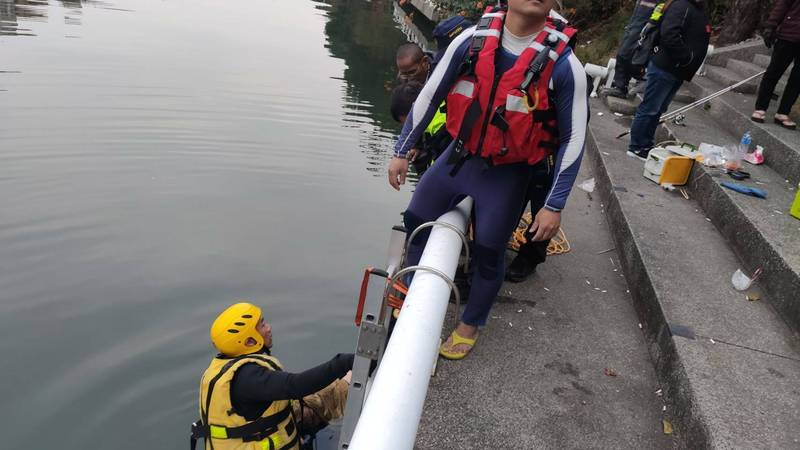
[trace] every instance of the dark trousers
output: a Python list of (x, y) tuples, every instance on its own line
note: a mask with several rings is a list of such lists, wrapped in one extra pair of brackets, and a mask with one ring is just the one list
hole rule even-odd
[(653, 11), (655, 2), (643, 1), (639, 1), (636, 5), (632, 16), (626, 26), (616, 57), (616, 65), (613, 86), (627, 91), (628, 86), (631, 79), (639, 74), (633, 73), (630, 63), (634, 52), (637, 46), (641, 31), (649, 19)]
[[(552, 155), (540, 163), (533, 167), (533, 171), (526, 198), (520, 217), (524, 214), (526, 205), (530, 204), (531, 213), (534, 218), (539, 211), (544, 207), (546, 199), (552, 186), (553, 178), (554, 163)], [(538, 265), (545, 262), (547, 254), (547, 248), (551, 240), (541, 241), (532, 241), (533, 233), (527, 232), (524, 234), (528, 240), (525, 244), (521, 245), (519, 249), (518, 257), (524, 258), (532, 265)]]
[(631, 126), (630, 143), (629, 150), (634, 151), (651, 149), (654, 144), (654, 136), (659, 124), (661, 115), (665, 113), (683, 81), (672, 74), (660, 68), (651, 61), (648, 66), (646, 87), (643, 99), (637, 109)]
[(773, 93), (776, 86), (782, 76), (792, 62), (795, 62), (776, 114), (788, 115), (800, 94), (800, 43), (794, 43), (778, 39), (775, 43), (771, 60), (760, 84), (756, 105), (756, 110), (767, 110)]
[[(413, 230), (423, 223), (434, 220), (451, 209), (468, 195), (474, 199), (474, 220), (475, 238), (473, 250), (473, 271), (468, 299), (461, 320), (467, 325), (484, 326), (503, 281), (505, 272), (505, 252), (508, 240), (518, 223), (519, 211), (524, 201), (532, 170), (531, 166), (520, 164), (489, 166), (480, 158), (474, 157), (466, 160), (456, 175), (450, 176), (453, 165), (447, 162), (454, 146), (452, 145), (433, 165), (420, 180), (404, 215), (404, 224), (407, 230)], [(415, 241), (409, 243), (406, 265), (416, 265), (421, 258), (430, 230), (421, 231)]]

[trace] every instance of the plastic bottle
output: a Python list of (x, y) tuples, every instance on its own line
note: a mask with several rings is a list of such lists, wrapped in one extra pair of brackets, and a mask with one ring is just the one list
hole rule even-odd
[(750, 152), (750, 147), (752, 143), (752, 139), (750, 131), (746, 131), (748, 132), (745, 132), (741, 139), (740, 144), (740, 152), (742, 155), (746, 154)]

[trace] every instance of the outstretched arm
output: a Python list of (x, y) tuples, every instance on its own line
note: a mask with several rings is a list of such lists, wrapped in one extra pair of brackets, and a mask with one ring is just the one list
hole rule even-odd
[(300, 373), (292, 373), (280, 371), (273, 371), (255, 363), (242, 365), (237, 371), (233, 379), (231, 389), (232, 397), (245, 402), (260, 402), (267, 403), (278, 400), (298, 399), (310, 394), (317, 392), (339, 378), (343, 377), (352, 368), (354, 356), (353, 354), (339, 354), (327, 362)]

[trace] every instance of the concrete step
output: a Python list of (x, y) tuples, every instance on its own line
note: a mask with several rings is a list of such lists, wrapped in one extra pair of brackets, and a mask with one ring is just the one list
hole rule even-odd
[[(628, 116), (633, 116), (641, 100), (641, 95), (629, 96), (629, 98), (625, 99), (604, 95), (601, 93), (600, 97), (608, 109), (609, 108), (612, 112)], [(682, 104), (688, 104), (697, 100), (696, 94), (689, 89), (685, 88), (681, 88), (676, 94), (673, 101)]]
[[(740, 75), (740, 80), (757, 74), (765, 70), (766, 69), (756, 64), (734, 59), (729, 59), (727, 63), (727, 68), (732, 71)], [(776, 86), (775, 91), (775, 95), (780, 95), (785, 89), (790, 70), (787, 70)], [(757, 84), (760, 84), (761, 78), (760, 76), (757, 80)]]
[[(719, 170), (696, 164), (690, 185), (694, 192), (694, 196), (707, 215), (729, 242), (731, 247), (743, 262), (746, 270), (751, 273), (758, 268), (763, 268), (764, 272), (760, 282), (767, 294), (767, 299), (790, 325), (800, 332), (800, 251), (800, 222), (789, 215), (789, 209), (796, 195), (797, 187), (766, 165), (754, 166), (744, 162), (744, 170), (751, 174), (752, 178), (737, 183), (762, 189), (768, 193), (768, 199), (760, 199), (744, 195), (722, 187), (719, 183), (735, 181)], [(676, 140), (697, 145), (704, 142), (720, 145), (732, 144), (738, 141), (738, 137), (716, 125), (712, 112), (694, 110), (686, 113), (686, 123), (691, 125), (683, 127), (667, 125)]]
[[(677, 412), (672, 424), (677, 425), (677, 448), (719, 449), (726, 448), (796, 448), (800, 443), (800, 354), (798, 337), (767, 301), (749, 302), (731, 286), (731, 274), (743, 265), (720, 233), (701, 211), (701, 205), (695, 201), (702, 191), (691, 191), (693, 200), (686, 200), (680, 194), (667, 192), (642, 177), (642, 162), (625, 155), (626, 141), (614, 138), (627, 127), (612, 115), (592, 117), (587, 144), (587, 158), (595, 164), (599, 194), (604, 202), (623, 268), (646, 334), (651, 342), (651, 354), (671, 409)], [(593, 111), (605, 111), (602, 103), (593, 100)], [(756, 288), (769, 283), (764, 279)]]
[(767, 54), (756, 54), (753, 56), (753, 60), (752, 62), (756, 65), (764, 69), (766, 69), (768, 66), (771, 60), (771, 56)]
[[(706, 77), (711, 79), (723, 86), (730, 86), (742, 81), (743, 78), (737, 73), (727, 68), (713, 65), (706, 65)], [(758, 87), (759, 79), (755, 79), (734, 89), (737, 92), (752, 94), (756, 94)]]
[[(740, 136), (746, 131), (751, 131), (754, 144), (764, 146), (766, 164), (791, 183), (797, 185), (800, 181), (800, 132), (785, 129), (776, 124), (770, 122), (774, 111), (767, 115), (768, 123), (760, 124), (751, 121), (750, 116), (754, 110), (755, 96), (746, 95), (730, 92), (710, 102), (709, 112), (719, 127), (734, 136)], [(696, 76), (692, 83), (692, 87), (698, 90), (698, 95), (704, 97), (719, 90), (722, 86), (706, 78)]]

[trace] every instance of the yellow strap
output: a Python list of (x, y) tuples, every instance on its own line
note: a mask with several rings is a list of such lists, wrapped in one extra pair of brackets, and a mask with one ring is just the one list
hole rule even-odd
[(209, 426), (210, 431), (210, 435), (212, 438), (221, 439), (226, 439), (228, 438), (227, 434), (227, 430), (225, 427), (213, 425)]

